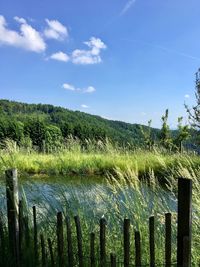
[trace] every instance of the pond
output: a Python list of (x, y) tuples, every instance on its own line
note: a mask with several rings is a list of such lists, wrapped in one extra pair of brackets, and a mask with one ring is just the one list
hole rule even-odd
[[(43, 220), (55, 215), (57, 211), (62, 211), (69, 214), (71, 216), (79, 215), (84, 216), (87, 221), (97, 221), (99, 218), (104, 217), (110, 220), (121, 220), (125, 217), (139, 216), (146, 219), (151, 215), (176, 211), (177, 207), (177, 203), (176, 196), (170, 192), (164, 190), (159, 187), (159, 190), (150, 188), (144, 184), (136, 188), (130, 185), (122, 184), (116, 182), (111, 184), (103, 177), (78, 177), (74, 176), (62, 177), (42, 177), (36, 176), (32, 177), (27, 177), (19, 178), (19, 186), (20, 198), (24, 199), (27, 207), (31, 208), (34, 204)], [(3, 177), (0, 180), (0, 202), (1, 210), (6, 211), (5, 190), (5, 183)]]

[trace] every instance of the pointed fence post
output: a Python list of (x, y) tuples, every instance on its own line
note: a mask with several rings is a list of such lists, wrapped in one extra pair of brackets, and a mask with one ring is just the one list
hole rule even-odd
[(177, 266), (180, 267), (190, 267), (191, 265), (191, 229), (192, 223), (191, 225), (192, 218), (191, 220), (192, 210), (192, 181), (188, 179), (180, 178), (179, 177), (178, 184), (178, 226), (177, 247)]
[(18, 193), (18, 183), (17, 170), (15, 169), (10, 169), (5, 172), (6, 180), (6, 187), (7, 207), (8, 226), (9, 240), (9, 247), (12, 258), (13, 264), (15, 264), (15, 266), (19, 266), (19, 233), (18, 212), (18, 202), (19, 204), (18, 198), (19, 200)]

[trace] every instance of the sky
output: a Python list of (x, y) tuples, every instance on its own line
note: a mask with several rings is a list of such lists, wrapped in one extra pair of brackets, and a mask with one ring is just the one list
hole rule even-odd
[(126, 122), (147, 124), (148, 120), (152, 119), (152, 126), (161, 127), (161, 117), (167, 108), (169, 109), (169, 123), (172, 128), (176, 127), (178, 117), (182, 116), (187, 123), (187, 115), (184, 106), (184, 102), (191, 106), (195, 104), (195, 73), (200, 66), (200, 33), (199, 20), (200, 0), (101, 0), (62, 0), (58, 1), (46, 0), (27, 1), (23, 0), (0, 0), (0, 98), (30, 103), (46, 103), (64, 107), (73, 110), (78, 110), (101, 116), (108, 119), (121, 120)]

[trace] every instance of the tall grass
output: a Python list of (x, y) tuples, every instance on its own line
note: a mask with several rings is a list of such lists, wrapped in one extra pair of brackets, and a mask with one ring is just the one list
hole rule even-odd
[[(71, 219), (78, 214), (81, 220), (83, 232), (84, 248), (84, 255), (88, 255), (89, 247), (89, 232), (95, 232), (97, 237), (99, 236), (99, 219), (103, 217), (107, 220), (107, 253), (115, 252), (118, 257), (118, 261), (123, 261), (123, 222), (124, 218), (130, 218), (131, 222), (131, 243), (132, 263), (134, 259), (134, 230), (138, 230), (141, 232), (142, 252), (143, 265), (149, 264), (149, 237), (148, 220), (151, 215), (155, 216), (155, 232), (156, 254), (156, 260), (157, 264), (164, 264), (164, 250), (165, 212), (172, 212), (172, 256), (173, 262), (176, 262), (176, 256), (177, 216), (177, 177), (182, 176), (193, 179), (193, 211), (192, 240), (192, 266), (198, 266), (200, 259), (200, 226), (199, 222), (200, 214), (200, 199), (199, 170), (195, 169), (190, 161), (187, 163), (191, 166), (186, 168), (180, 164), (176, 172), (172, 168), (169, 181), (168, 179), (167, 190), (162, 188), (152, 170), (149, 174), (149, 179), (148, 183), (141, 183), (138, 177), (138, 173), (131, 170), (122, 173), (119, 169), (115, 170), (115, 175), (109, 175), (106, 180), (106, 184), (99, 184), (89, 190), (84, 185), (80, 185), (78, 190), (74, 190), (73, 184), (57, 188), (57, 195), (54, 190), (48, 197), (44, 195), (44, 201), (37, 204), (41, 230), (44, 229), (47, 238), (49, 234), (55, 239), (55, 216), (56, 212), (61, 210), (66, 215), (70, 216)], [(76, 245), (75, 226), (73, 225), (74, 248)], [(99, 244), (97, 239), (96, 246), (97, 256), (98, 258)]]
[[(193, 180), (193, 222), (192, 257), (193, 267), (200, 263), (200, 226), (199, 222), (200, 214), (200, 160), (198, 156), (186, 153), (182, 154), (171, 154), (158, 151), (151, 151), (138, 150), (128, 152), (122, 149), (115, 148), (110, 144), (103, 144), (98, 148), (92, 144), (88, 150), (83, 150), (76, 140), (72, 140), (75, 144), (71, 142), (68, 147), (61, 151), (50, 154), (39, 153), (33, 150), (29, 151), (24, 150), (9, 142), (6, 148), (1, 151), (1, 157), (0, 170), (2, 174), (6, 168), (13, 167), (19, 168), (21, 174), (28, 173), (34, 174), (63, 175), (63, 180), (67, 174), (103, 174), (106, 179), (105, 183), (96, 185), (88, 190), (89, 185), (80, 184), (74, 189), (74, 184), (62, 185), (57, 188), (57, 193), (53, 190), (43, 195), (43, 201), (35, 199), (35, 203), (38, 208), (38, 216), (39, 230), (44, 233), (46, 238), (51, 236), (55, 246), (56, 236), (55, 216), (57, 211), (61, 211), (72, 218), (78, 214), (81, 220), (83, 230), (84, 250), (85, 256), (89, 249), (89, 233), (93, 231), (99, 236), (99, 230), (98, 225), (100, 217), (105, 217), (107, 224), (107, 253), (114, 252), (118, 255), (118, 260), (122, 262), (123, 256), (122, 244), (123, 242), (123, 218), (131, 218), (131, 248), (132, 256), (134, 249), (133, 238), (134, 230), (140, 230), (142, 241), (142, 254), (143, 264), (149, 264), (149, 245), (148, 218), (154, 214), (156, 221), (156, 262), (162, 264), (164, 261), (164, 212), (172, 212), (173, 238), (173, 260), (175, 263), (176, 257), (177, 200), (177, 177), (185, 177)], [(74, 246), (76, 246), (75, 227), (73, 223), (73, 240)], [(99, 250), (99, 245), (96, 241), (97, 255)], [(28, 215), (31, 215), (30, 210), (27, 208)], [(27, 200), (27, 207), (30, 205), (29, 200)]]
[(195, 168), (200, 166), (200, 158), (196, 155), (185, 153), (181, 154), (177, 153), (173, 154), (164, 152), (159, 150), (149, 151), (138, 149), (131, 152), (113, 145), (107, 141), (104, 143), (100, 141), (93, 144), (89, 139), (87, 142), (87, 149), (81, 147), (79, 140), (70, 138), (65, 145), (64, 148), (56, 152), (48, 154), (46, 153), (40, 153), (32, 149), (25, 149), (22, 147), (18, 147), (14, 141), (7, 141), (6, 146), (0, 150), (0, 174), (4, 173), (5, 169), (14, 167), (18, 169), (20, 173), (25, 174), (67, 175), (72, 175), (76, 174), (81, 175), (104, 175), (109, 173), (114, 174), (116, 168), (123, 172), (130, 170), (138, 173), (139, 179), (148, 176), (150, 170), (153, 170), (156, 176), (162, 178), (168, 177), (168, 172), (172, 169), (176, 170), (180, 164), (185, 167), (189, 167), (191, 161)]

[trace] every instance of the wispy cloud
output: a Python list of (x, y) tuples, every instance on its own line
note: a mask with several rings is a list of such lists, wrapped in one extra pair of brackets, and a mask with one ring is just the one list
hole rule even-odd
[(73, 85), (66, 83), (65, 82), (62, 86), (64, 89), (72, 91), (77, 91), (77, 90)]
[(86, 109), (90, 107), (89, 106), (85, 104), (82, 104), (81, 107)]
[(90, 86), (85, 89), (83, 89), (83, 92), (88, 93), (92, 93), (96, 91), (96, 89), (92, 86)]
[(62, 88), (63, 88), (67, 90), (74, 91), (82, 93), (88, 93), (90, 94), (95, 92), (96, 90), (93, 86), (89, 86), (86, 88), (80, 88), (76, 87), (73, 85), (68, 83), (64, 83), (62, 86)]
[(122, 16), (135, 4), (136, 0), (129, 0), (125, 5), (122, 10), (120, 14), (120, 16)]
[(46, 19), (46, 21), (47, 25), (48, 25), (44, 31), (44, 34), (46, 38), (50, 39), (63, 40), (67, 37), (68, 37), (68, 31), (67, 27), (62, 24), (57, 20), (50, 20)]
[(53, 54), (48, 58), (53, 59), (59, 61), (67, 62), (71, 59), (70, 58), (67, 54), (60, 51), (58, 52)]
[(35, 29), (30, 25), (28, 24), (24, 18), (14, 17), (15, 20), (19, 23), (20, 23), (20, 31), (15, 31), (8, 28), (7, 23), (4, 17), (5, 16), (0, 15), (0, 43), (6, 45), (22, 48), (29, 51), (38, 52), (36, 53), (44, 52), (46, 49), (46, 44), (42, 37), (42, 35)]

